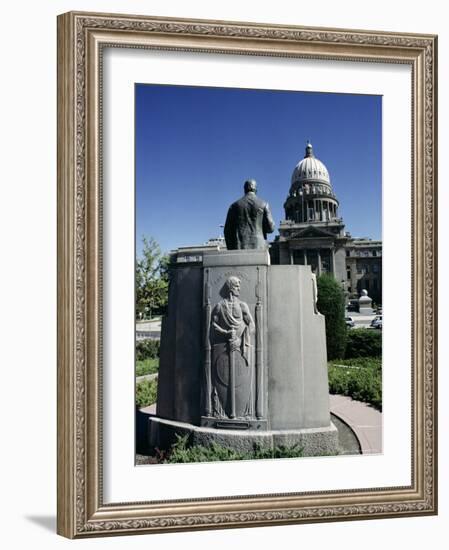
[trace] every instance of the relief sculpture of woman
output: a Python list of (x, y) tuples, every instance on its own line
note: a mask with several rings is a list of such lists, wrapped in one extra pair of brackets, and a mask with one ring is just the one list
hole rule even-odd
[(210, 333), (212, 348), (212, 402), (213, 416), (219, 418), (250, 418), (253, 414), (252, 394), (253, 376), (253, 347), (251, 341), (255, 326), (250, 310), (247, 304), (239, 299), (240, 291), (240, 278), (231, 275), (227, 280), (222, 290), (223, 299), (215, 305), (211, 317), (211, 328)]

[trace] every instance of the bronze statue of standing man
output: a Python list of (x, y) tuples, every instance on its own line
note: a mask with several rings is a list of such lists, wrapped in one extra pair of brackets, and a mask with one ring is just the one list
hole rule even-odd
[(263, 249), (267, 248), (266, 238), (268, 233), (273, 233), (275, 226), (268, 203), (262, 199), (256, 196), (257, 185), (255, 180), (247, 180), (244, 185), (245, 195), (230, 206), (228, 212), (224, 229), (224, 233), (226, 244), (228, 250), (245, 249)]

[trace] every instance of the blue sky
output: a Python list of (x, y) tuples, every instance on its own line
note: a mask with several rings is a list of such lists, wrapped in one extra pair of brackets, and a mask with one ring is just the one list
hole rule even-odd
[(291, 175), (296, 164), (303, 158), (306, 141), (311, 140), (315, 155), (328, 167), (334, 191), (340, 202), (339, 212), (352, 236), (381, 239), (381, 96), (158, 85), (137, 84), (135, 90), (136, 184), (136, 245), (139, 254), (142, 235), (154, 236), (165, 253), (179, 246), (200, 244), (220, 234), (229, 205), (243, 194), (243, 182), (250, 177), (258, 181), (258, 194), (269, 202), (277, 225), (285, 216), (283, 205), (289, 191)]

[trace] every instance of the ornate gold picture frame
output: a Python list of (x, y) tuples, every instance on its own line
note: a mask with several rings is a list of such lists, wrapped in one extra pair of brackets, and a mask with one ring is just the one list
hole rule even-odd
[[(436, 392), (437, 300), (436, 170), (437, 38), (431, 35), (294, 27), (245, 23), (70, 12), (58, 17), (58, 534), (72, 538), (94, 536), (287, 524), (294, 523), (427, 515), (437, 513), (437, 396)], [(411, 370), (411, 449), (410, 458), (411, 480), (410, 485), (264, 494), (230, 495), (202, 498), (154, 499), (149, 488), (146, 501), (104, 502), (103, 385), (103, 226), (103, 55), (106, 48), (151, 50), (258, 57), (321, 60), (335, 62), (401, 64), (411, 69), (411, 218), (411, 335), (412, 349), (405, 354)]]

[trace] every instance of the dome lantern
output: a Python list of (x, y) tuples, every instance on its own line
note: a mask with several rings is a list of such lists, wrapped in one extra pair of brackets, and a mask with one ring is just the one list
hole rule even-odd
[(308, 139), (306, 146), (305, 153), (306, 153), (304, 158), (310, 157), (314, 158), (313, 149), (313, 147), (309, 140)]

